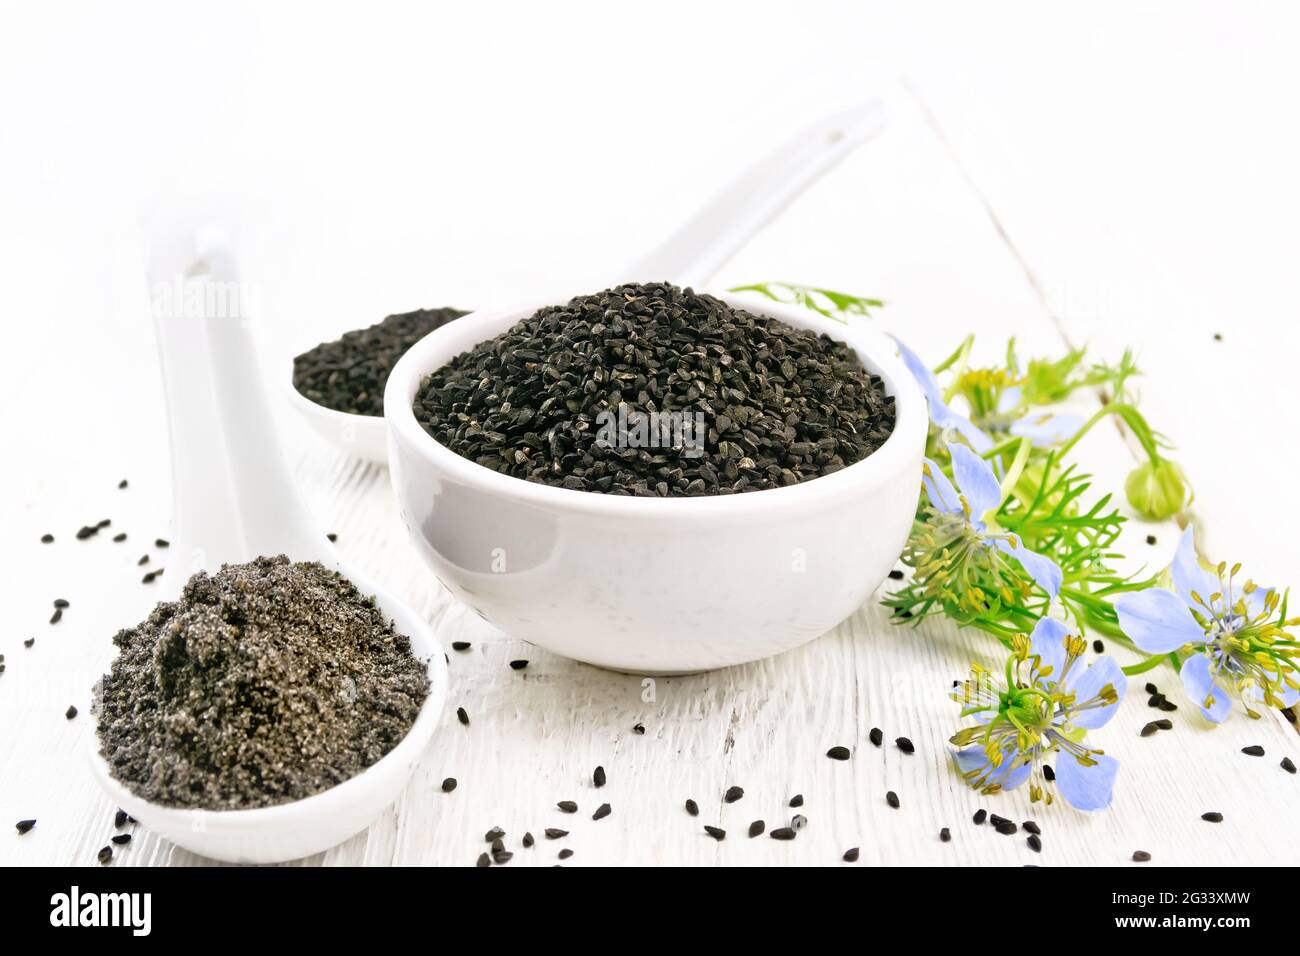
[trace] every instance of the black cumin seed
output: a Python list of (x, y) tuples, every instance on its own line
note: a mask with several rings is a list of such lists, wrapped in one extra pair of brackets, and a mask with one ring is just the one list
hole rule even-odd
[(562, 838), (568, 835), (569, 831), (557, 828), (546, 828), (544, 831), (545, 838), (553, 840)]
[(41, 542), (46, 544), (53, 543), (55, 539), (53, 535), (49, 533), (46, 533), (41, 536)]
[(641, 735), (645, 735), (645, 728), (643, 724), (638, 722), (639, 723), (634, 724), (632, 729), (635, 734)]
[(157, 538), (155, 541), (155, 546), (159, 548), (167, 548), (170, 546), (170, 542), (168, 540), (161, 538)]
[(900, 569), (894, 569), (889, 572), (888, 577), (893, 580), (903, 580), (904, 574)]
[(808, 821), (806, 817), (800, 814), (795, 814), (791, 820), (791, 827), (797, 831), (804, 829), (808, 825)]
[(103, 519), (96, 524), (96, 529), (102, 529), (108, 527), (112, 525), (111, 519)]
[(458, 784), (456, 778), (452, 777), (448, 777), (443, 780), (441, 786), (442, 792), (449, 793), (455, 790)]
[(1161, 718), (1153, 722), (1156, 726), (1162, 730), (1173, 730), (1173, 721), (1167, 718)]
[(1146, 737), (1156, 734), (1160, 728), (1155, 721), (1151, 721), (1143, 726), (1140, 732), (1140, 736)]
[(1100, 654), (1104, 653), (1104, 646), (1103, 642), (1099, 639), (1095, 639), (1093, 643), (1093, 649), (1095, 653)]
[(522, 844), (525, 848), (532, 848), (535, 843), (535, 839), (531, 833), (526, 831), (521, 840)]
[(128, 486), (128, 480), (124, 478), (119, 482), (118, 487), (120, 489), (126, 489)]
[(1055, 781), (1056, 777), (1054, 769), (1051, 765), (1044, 765), (1042, 769), (1044, 779), (1049, 782)]
[(1151, 855), (1149, 852), (1142, 850), (1136, 850), (1132, 855), (1133, 862), (1147, 862), (1151, 860)]
[(560, 850), (557, 856), (562, 860), (566, 860), (570, 858), (574, 855), (574, 850), (567, 848)]
[(894, 791), (891, 790), (886, 793), (886, 801), (888, 805), (895, 809), (900, 808), (900, 802), (898, 796)]
[(1152, 534), (1148, 534), (1146, 537), (1146, 543), (1149, 545), (1154, 545), (1158, 542), (1156, 536)]
[(883, 733), (881, 729), (877, 727), (872, 727), (868, 735), (870, 741), (874, 746), (879, 747), (882, 745), (883, 737)]
[(494, 826), (484, 834), (484, 842), (491, 843), (504, 837), (505, 831), (499, 827)]
[(1223, 341), (1223, 334), (1217, 332), (1213, 334), (1214, 341)]
[(470, 721), (469, 715), (463, 706), (457, 708), (457, 717), (460, 723), (467, 726), (469, 725)]
[(1148, 707), (1159, 707), (1161, 703), (1165, 699), (1164, 695), (1154, 691), (1149, 698), (1148, 703)]
[(517, 671), (526, 668), (529, 662), (525, 659), (511, 660), (509, 663), (510, 668)]
[(611, 804), (605, 803), (599, 806), (592, 816), (593, 821), (599, 820), (609, 816), (612, 812)]
[(500, 836), (491, 841), (490, 851), (494, 854), (504, 851), (504, 841)]
[(1146, 692), (1151, 695), (1155, 695), (1159, 693), (1157, 686), (1153, 682), (1148, 682), (1145, 686)]
[(31, 830), (35, 825), (37, 821), (34, 819), (19, 820), (15, 825), (16, 830), (20, 835), (25, 834)]
[(1219, 812), (1208, 812), (1202, 814), (1202, 819), (1208, 822), (1217, 823), (1222, 822), (1223, 818), (1223, 814)]
[(452, 649), (459, 652), (467, 650), (471, 647), (471, 643), (466, 641), (456, 641), (452, 643)]
[(1041, 838), (1036, 834), (1031, 834), (1027, 839), (1027, 844), (1034, 852), (1041, 853), (1042, 845)]
[(26, 638), (23, 643), (25, 648), (31, 648), (34, 644), (35, 638)]
[(123, 542), (127, 540), (127, 535), (124, 531), (114, 535), (112, 540), (117, 543)]
[(762, 820), (755, 820), (750, 825), (748, 829), (748, 837), (753, 838), (759, 836), (765, 831), (765, 822)]
[(142, 566), (148, 563), (150, 559), (149, 555), (145, 553), (137, 562), (137, 566)]
[(857, 862), (859, 858), (860, 852), (858, 847), (853, 847), (844, 852), (842, 859), (846, 862)]
[(685, 802), (685, 809), (688, 814), (692, 816), (698, 816), (699, 811), (698, 806), (693, 799), (687, 799)]
[(987, 818), (987, 811), (980, 807), (973, 816), (973, 822), (978, 825), (983, 824)]
[(769, 835), (772, 839), (783, 841), (789, 841), (796, 838), (797, 833), (792, 827), (781, 827), (771, 831)]
[(912, 754), (916, 751), (914, 745), (910, 739), (906, 737), (898, 737), (895, 741), (897, 747), (903, 752), (907, 754)]
[(1022, 823), (1022, 826), (1024, 830), (1032, 834), (1041, 836), (1041, 829), (1035, 821), (1030, 820)]
[(826, 756), (832, 759), (840, 761), (846, 761), (850, 759), (851, 753), (847, 747), (837, 745), (831, 748), (826, 752)]
[(119, 829), (127, 823), (128, 817), (127, 813), (123, 810), (119, 809), (115, 812), (114, 821), (114, 827)]
[(1281, 761), (1280, 766), (1290, 774), (1297, 774), (1297, 769), (1295, 763), (1288, 757), (1284, 757)]
[(75, 537), (79, 540), (85, 540), (97, 534), (99, 529), (94, 526), (82, 526), (76, 533)]
[(1010, 822), (1008, 819), (997, 814), (990, 814), (989, 821), (995, 827), (1003, 823)]
[(53, 602), (53, 606), (58, 609), (63, 609), (70, 606), (70, 602), (63, 598), (56, 598)]
[(607, 778), (605, 770), (603, 766), (598, 765), (593, 772), (593, 785), (598, 788), (605, 786)]
[(1003, 835), (1012, 835), (1018, 832), (1018, 826), (1012, 821), (1007, 820), (996, 825), (996, 831)]
[(578, 809), (576, 802), (568, 800), (563, 800), (556, 803), (557, 808), (563, 812), (568, 813), (575, 813)]
[(1178, 710), (1178, 705), (1166, 699), (1162, 699), (1158, 706), (1161, 711), (1166, 712), (1173, 712)]
[(51, 625), (56, 624), (61, 620), (63, 613), (63, 608), (56, 608), (51, 617), (49, 622)]
[(111, 837), (111, 842), (116, 845), (121, 846), (130, 843), (132, 839), (132, 835), (129, 833), (124, 833), (120, 834), (117, 834)]
[(65, 712), (65, 718), (69, 720), (73, 719), (77, 716), (78, 712), (77, 708), (73, 705), (70, 705)]
[(1242, 748), (1241, 752), (1244, 754), (1257, 757), (1261, 757), (1265, 755), (1265, 751), (1263, 747), (1259, 745), (1252, 745)]
[(493, 861), (498, 865), (503, 865), (509, 862), (513, 857), (513, 853), (502, 848), (493, 850), (492, 855)]
[(939, 837), (941, 841), (946, 843), (951, 841), (951, 833), (949, 827), (945, 827), (940, 830)]
[(102, 866), (110, 863), (113, 858), (113, 850), (111, 846), (106, 845), (99, 850), (97, 856), (98, 861)]
[(744, 791), (742, 787), (736, 786), (732, 786), (727, 789), (724, 795), (724, 801), (729, 804), (739, 801), (744, 795)]
[(338, 539), (338, 534), (334, 532), (330, 532), (326, 534), (327, 539), (332, 543), (336, 543)]
[(480, 854), (476, 863), (476, 867), (481, 868), (486, 868), (491, 866), (491, 860), (488, 854), (485, 852)]
[(705, 832), (716, 840), (721, 841), (725, 839), (726, 835), (726, 830), (710, 825), (705, 825), (704, 828)]
[(158, 572), (154, 571), (149, 571), (142, 578), (142, 583), (149, 584), (153, 582), (158, 577)]
[(804, 806), (804, 798), (802, 794), (797, 794), (789, 800), (788, 806), (792, 808), (798, 808)]

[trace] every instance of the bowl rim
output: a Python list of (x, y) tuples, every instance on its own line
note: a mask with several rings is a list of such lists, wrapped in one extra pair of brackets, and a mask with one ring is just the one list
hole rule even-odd
[[(424, 627), (419, 641), (428, 645), (423, 648), (414, 647), (417, 637), (407, 634), (412, 641), (412, 652), (419, 659), (427, 653), (426, 672), (430, 680), (430, 691), (403, 739), (378, 760), (357, 774), (315, 794), (298, 799), (263, 807), (236, 809), (212, 809), (170, 806), (152, 801), (139, 795), (115, 777), (101, 751), (98, 714), (88, 736), (88, 751), (94, 773), (102, 789), (123, 809), (147, 808), (148, 820), (144, 820), (145, 810), (135, 814), (145, 826), (167, 837), (163, 829), (190, 828), (199, 819), (208, 827), (224, 832), (291, 824), (301, 816), (338, 814), (354, 801), (356, 792), (371, 783), (382, 770), (401, 760), (413, 768), (427, 747), (439, 723), (448, 693), (448, 668), (444, 652), (433, 628), (411, 607), (406, 611)], [(349, 573), (348, 577), (362, 594), (386, 597), (395, 604), (402, 604), (399, 598), (373, 586), (362, 577)]]
[[(894, 479), (915, 460), (915, 448), (923, 448), (929, 422), (924, 395), (902, 362), (893, 339), (877, 329), (837, 322), (819, 314), (762, 298), (710, 292), (727, 303), (829, 336), (853, 347), (869, 370), (884, 380), (886, 393), (894, 397), (896, 418), (893, 431), (877, 451), (839, 471), (790, 486), (728, 495), (658, 498), (604, 494), (549, 485), (497, 472), (463, 457), (438, 442), (418, 424), (411, 404), (422, 379), (454, 357), (502, 331), (498, 326), (512, 319), (504, 328), (544, 307), (574, 296), (536, 297), (510, 306), (474, 311), (428, 334), (407, 350), (391, 371), (384, 395), (384, 419), (388, 428), (391, 464), (399, 457), (391, 452), (399, 445), (415, 454), (430, 468), (456, 480), (519, 502), (571, 513), (656, 520), (674, 517), (738, 515), (841, 498), (848, 492), (859, 493)], [(449, 358), (435, 364), (432, 355), (453, 345)]]

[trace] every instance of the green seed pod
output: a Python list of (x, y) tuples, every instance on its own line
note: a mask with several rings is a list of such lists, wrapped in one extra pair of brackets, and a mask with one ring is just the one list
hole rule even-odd
[(1126, 479), (1125, 492), (1130, 505), (1144, 517), (1153, 520), (1164, 520), (1180, 512), (1191, 501), (1191, 488), (1182, 469), (1177, 463), (1161, 459), (1154, 462), (1147, 461), (1133, 469)]

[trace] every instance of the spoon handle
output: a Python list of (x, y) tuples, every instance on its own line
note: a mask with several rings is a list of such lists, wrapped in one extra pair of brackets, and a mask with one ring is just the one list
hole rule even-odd
[(647, 282), (668, 280), (682, 286), (702, 287), (755, 235), (818, 178), (867, 140), (873, 138), (884, 126), (884, 109), (879, 100), (873, 99), (854, 107), (828, 116), (799, 133), (745, 171), (664, 242), (625, 271), (625, 281)]
[(276, 436), (258, 367), (246, 313), (247, 296), (226, 243), (216, 233), (184, 230), (158, 238), (152, 245), (148, 273), (167, 404), (173, 479), (173, 539), (164, 594), (175, 597), (191, 573), (200, 569), (215, 571), (223, 563), (248, 561), (257, 556), (286, 553), (296, 560), (322, 560), (334, 565), (332, 551), (322, 535), (316, 534), (286, 467)]

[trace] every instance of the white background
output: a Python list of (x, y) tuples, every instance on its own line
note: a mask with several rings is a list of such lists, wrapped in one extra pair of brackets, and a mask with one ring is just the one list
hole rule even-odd
[[(882, 321), (933, 361), (973, 330), (991, 359), (1013, 333), (1032, 353), (1083, 343), (1109, 358), (1129, 343), (1140, 351), (1144, 408), (1175, 443), (1198, 491), (1194, 515), (1203, 549), (1274, 585), (1296, 582), (1297, 303), (1299, 20), (1284, 3), (897, 4), (618, 4), (38, 4), (4, 4), (0, 28), (0, 400), (4, 442), (0, 718), (0, 823), (37, 816), (38, 828), (22, 838), (0, 831), (0, 862), (91, 863), (111, 831), (111, 811), (84, 766), (88, 717), (62, 718), (110, 660), (112, 632), (141, 618), (151, 603), (134, 561), (167, 526), (170, 496), (164, 418), (138, 243), (151, 221), (200, 207), (237, 230), (269, 376), (278, 381), (295, 349), (422, 305), (482, 306), (629, 260), (668, 231), (753, 156), (825, 110), (877, 93), (890, 108), (888, 133), (823, 180), (733, 262), (717, 286), (780, 277), (886, 298)], [(1139, 740), (1136, 730), (1151, 717), (1139, 685), (1101, 742), (1124, 762), (1113, 809), (1099, 815), (1033, 810), (1045, 829), (1043, 856), (966, 823), (977, 805), (1024, 820), (1024, 795), (978, 799), (949, 771), (942, 754), (956, 717), (942, 690), (992, 643), (940, 623), (898, 633), (873, 605), (810, 647), (758, 665), (658, 683), (656, 703), (641, 702), (639, 681), (562, 661), (465, 620), (407, 548), (380, 469), (347, 460), (284, 415), (280, 432), (305, 496), (346, 555), (476, 647), (453, 658), (451, 708), (463, 703), (475, 718), (470, 729), (446, 722), (402, 801), (369, 831), (321, 858), (326, 862), (472, 864), (490, 825), (513, 833), (567, 824), (577, 863), (834, 863), (847, 846), (862, 845), (863, 862), (1120, 863), (1141, 847), (1161, 863), (1298, 862), (1300, 781), (1277, 769), (1281, 755), (1300, 756), (1293, 730), (1276, 716), (1207, 729), (1166, 670), (1151, 675), (1181, 705), (1175, 733)], [(785, 798), (802, 790), (811, 826), (791, 845), (742, 839), (751, 818), (780, 826)], [(1117, 488), (1132, 460), (1117, 433), (1105, 433), (1080, 448), (1101, 483)], [(1135, 529), (1126, 546), (1141, 561), (1167, 561), (1175, 528)], [(143, 833), (115, 864), (196, 860)], [(869, 748), (865, 732), (874, 724), (917, 741), (915, 757)], [(556, 819), (554, 800), (614, 803), (607, 820)], [(107, 516), (131, 541), (72, 541), (76, 528)], [(821, 754), (834, 743), (858, 748), (849, 765), (831, 765)], [(586, 781), (597, 762), (611, 775), (599, 802)], [(74, 604), (56, 628), (46, 623), (54, 596)], [(722, 845), (700, 835), (702, 821), (733, 831)], [(747, 799), (724, 809), (719, 794), (735, 782)], [(553, 862), (555, 845), (511, 863)], [(701, 821), (681, 813), (686, 796), (701, 802)], [(462, 780), (451, 797), (435, 789), (447, 774)], [(1198, 819), (1211, 808), (1226, 813), (1218, 829)], [(884, 790), (898, 790), (904, 810), (884, 807)], [(1262, 761), (1236, 752), (1262, 742)]]

